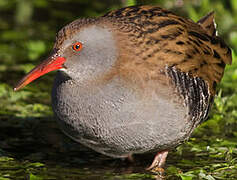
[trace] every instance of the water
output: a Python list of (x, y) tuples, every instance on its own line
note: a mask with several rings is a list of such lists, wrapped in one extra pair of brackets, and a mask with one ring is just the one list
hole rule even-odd
[[(17, 93), (12, 90), (13, 86), (20, 78), (49, 53), (54, 41), (56, 31), (69, 22), (81, 16), (93, 16), (101, 14), (111, 7), (120, 6), (118, 1), (103, 2), (88, 1), (62, 1), (58, 2), (42, 0), (32, 3), (26, 0), (22, 1), (16, 1), (0, 0), (0, 62), (0, 145), (0, 180), (15, 179), (87, 179), (157, 179), (156, 173), (144, 170), (153, 160), (154, 154), (136, 155), (134, 163), (119, 159), (115, 159), (99, 154), (71, 140), (62, 134), (58, 127), (52, 113), (50, 99), (51, 86), (54, 73), (46, 75)], [(237, 152), (236, 105), (237, 99), (235, 87), (233, 77), (236, 67), (236, 59), (221, 85), (225, 97), (218, 96), (215, 102), (213, 110), (209, 120), (196, 130), (190, 140), (169, 153), (165, 167), (167, 179), (181, 179), (185, 180), (196, 179), (235, 179), (237, 175)]]

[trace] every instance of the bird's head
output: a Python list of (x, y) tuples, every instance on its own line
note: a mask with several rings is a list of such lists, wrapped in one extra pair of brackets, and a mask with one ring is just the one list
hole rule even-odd
[(79, 19), (66, 26), (60, 30), (57, 36), (55, 44), (53, 49), (49, 57), (29, 72), (26, 76), (21, 79), (14, 89), (15, 91), (22, 88), (34, 80), (47, 73), (56, 70), (63, 70), (67, 74), (73, 79), (80, 81), (87, 80), (95, 78), (105, 72), (112, 67), (117, 57), (116, 43), (115, 42), (114, 36), (110, 29), (105, 25), (100, 24), (94, 19)]

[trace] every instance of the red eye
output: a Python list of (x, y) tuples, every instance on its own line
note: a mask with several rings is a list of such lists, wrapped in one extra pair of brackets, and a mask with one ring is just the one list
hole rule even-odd
[(73, 44), (72, 47), (73, 50), (79, 52), (82, 48), (82, 43), (78, 42), (77, 42)]

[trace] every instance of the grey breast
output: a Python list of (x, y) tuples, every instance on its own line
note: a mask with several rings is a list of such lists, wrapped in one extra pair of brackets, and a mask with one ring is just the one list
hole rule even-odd
[[(125, 157), (133, 153), (141, 153), (167, 149), (176, 146), (191, 135), (193, 124), (188, 116), (188, 107), (184, 104), (180, 104), (170, 98), (169, 95), (150, 93), (148, 97), (144, 97), (137, 93), (133, 89), (122, 86), (121, 79), (115, 79), (110, 83), (92, 88), (74, 81), (62, 72), (58, 72), (54, 84), (52, 95), (52, 99), (53, 109), (60, 125), (64, 133), (73, 139), (98, 152), (114, 157)], [(163, 93), (168, 93), (166, 88)]]

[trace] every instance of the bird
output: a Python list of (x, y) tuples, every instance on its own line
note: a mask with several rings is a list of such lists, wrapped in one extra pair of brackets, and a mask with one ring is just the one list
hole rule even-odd
[(222, 79), (226, 64), (231, 65), (232, 60), (231, 50), (222, 39), (218, 36), (214, 19), (214, 12), (209, 13), (197, 22), (181, 17), (170, 11), (157, 6), (143, 5), (126, 7), (111, 11), (100, 17), (80, 18), (63, 27), (56, 35), (56, 41), (50, 55), (18, 82), (14, 89), (16, 91), (22, 88), (34, 80), (51, 71), (58, 70), (52, 89), (52, 107), (58, 123), (65, 134), (77, 142), (107, 156), (115, 158), (128, 158), (135, 154), (142, 154), (152, 152), (157, 152), (153, 161), (147, 169), (163, 168), (169, 151), (188, 140), (195, 128), (206, 120), (214, 100), (217, 85)]

